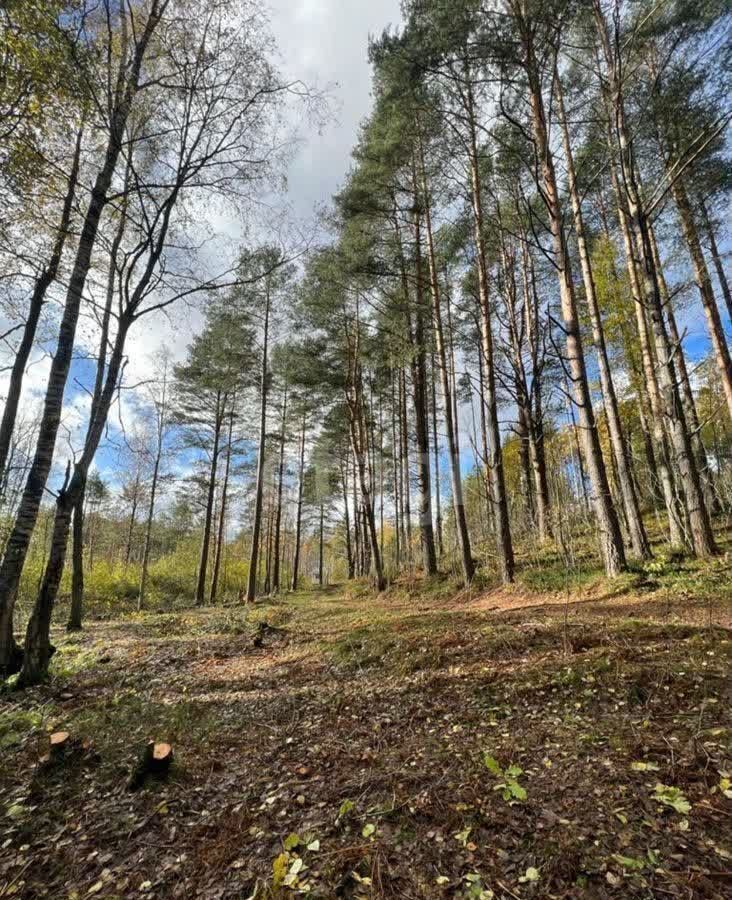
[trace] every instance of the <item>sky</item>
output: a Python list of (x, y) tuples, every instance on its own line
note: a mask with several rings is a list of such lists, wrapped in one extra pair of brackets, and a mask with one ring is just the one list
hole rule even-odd
[[(368, 36), (380, 34), (383, 28), (400, 24), (400, 0), (269, 0), (271, 29), (279, 52), (279, 67), (285, 79), (300, 80), (310, 87), (326, 92), (330, 112), (323, 128), (305, 120), (295, 123), (298, 141), (287, 172), (286, 196), (282, 199), (301, 223), (313, 223), (318, 209), (327, 203), (342, 184), (351, 164), (351, 151), (356, 141), (360, 124), (371, 109), (371, 72), (367, 58)], [(193, 312), (178, 309), (169, 322), (159, 318), (145, 333), (131, 336), (140, 356), (148, 356), (161, 341), (181, 354), (200, 324), (200, 317)], [(237, 224), (223, 219), (218, 225), (235, 241), (238, 236)]]
[(281, 67), (285, 75), (300, 78), (311, 86), (327, 90), (332, 99), (333, 120), (318, 134), (316, 129), (304, 134), (304, 141), (291, 166), (288, 178), (288, 198), (299, 217), (307, 218), (315, 206), (326, 202), (341, 184), (350, 164), (350, 152), (355, 143), (360, 123), (369, 112), (371, 103), (371, 74), (367, 59), (368, 35), (378, 35), (386, 27), (400, 23), (400, 0), (271, 0), (272, 28), (281, 53)]
[[(312, 231), (318, 210), (327, 204), (343, 183), (351, 164), (351, 151), (356, 142), (359, 126), (371, 109), (371, 72), (367, 57), (369, 34), (378, 35), (386, 27), (398, 25), (401, 20), (399, 0), (269, 0), (271, 29), (279, 52), (278, 66), (286, 80), (297, 79), (327, 95), (329, 113), (323, 128), (304, 119), (295, 123), (298, 139), (287, 173), (286, 195), (280, 198), (308, 233)], [(159, 344), (165, 344), (180, 358), (201, 324), (200, 313), (179, 307), (169, 319), (157, 317), (153, 326), (130, 336), (134, 354), (139, 360), (148, 359)], [(215, 223), (235, 242), (240, 238), (237, 223), (225, 220)]]
[[(271, 0), (269, 4), (271, 28), (279, 52), (278, 65), (285, 78), (300, 81), (327, 94), (329, 114), (322, 128), (306, 120), (294, 123), (299, 137), (287, 173), (287, 193), (282, 199), (306, 231), (312, 229), (318, 208), (327, 203), (345, 179), (351, 163), (350, 154), (357, 138), (359, 126), (371, 108), (371, 73), (367, 58), (368, 37), (400, 22), (400, 1), (392, 0)], [(201, 325), (201, 313), (194, 308), (178, 306), (169, 317), (158, 315), (135, 325), (129, 336), (126, 382), (138, 382), (152, 372), (152, 356), (164, 345), (171, 353), (174, 361), (183, 360), (188, 344)], [(65, 398), (63, 422), (57, 443), (55, 475), (59, 479), (72, 448), (80, 449), (90, 404), (88, 394), (74, 385), (80, 381), (90, 381), (90, 363), (74, 362)], [(43, 393), (50, 368), (50, 355), (37, 351), (25, 379), (22, 407), (34, 409)], [(100, 447), (95, 466), (111, 476), (118, 456), (120, 409), (111, 413), (111, 440)], [(224, 219), (214, 223), (232, 246), (240, 239), (237, 224)], [(80, 323), (77, 338), (82, 345), (96, 346), (96, 334)], [(124, 428), (130, 428), (136, 412), (121, 393)], [(0, 397), (5, 392), (8, 372), (0, 372)]]

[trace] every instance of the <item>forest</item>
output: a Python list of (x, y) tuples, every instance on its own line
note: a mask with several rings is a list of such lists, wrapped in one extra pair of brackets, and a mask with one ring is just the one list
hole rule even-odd
[[(330, 84), (326, 59), (298, 71), (281, 15), (254, 0), (4, 0), (0, 23), (0, 897), (411, 898), (721, 898), (732, 893), (732, 318), (730, 198), (732, 187), (732, 6), (725, 0), (396, 0), (393, 19), (334, 37), (353, 44), (371, 81), (367, 104), (337, 173), (328, 149), (355, 97), (355, 66)], [(284, 12), (299, 23), (336, 8), (327, 0)], [(334, 186), (302, 214), (301, 184)]]

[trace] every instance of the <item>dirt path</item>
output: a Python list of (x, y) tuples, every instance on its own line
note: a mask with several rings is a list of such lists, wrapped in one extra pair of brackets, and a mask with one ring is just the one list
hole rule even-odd
[[(400, 897), (404, 898), (727, 897), (732, 889), (732, 809), (724, 779), (730, 768), (730, 640), (727, 631), (682, 621), (680, 604), (656, 602), (651, 614), (628, 596), (593, 599), (567, 607), (555, 597), (501, 593), (454, 597), (405, 591), (379, 599), (335, 589), (322, 594), (306, 593), (248, 611), (229, 609), (186, 611), (91, 624), (77, 641), (60, 634), (55, 679), (45, 688), (0, 699), (2, 808), (0, 822), (0, 897), (205, 897)], [(169, 779), (131, 794), (124, 785), (147, 738), (169, 740), (177, 759)], [(92, 746), (55, 770), (41, 771), (34, 765), (46, 746), (48, 729), (63, 727)]]

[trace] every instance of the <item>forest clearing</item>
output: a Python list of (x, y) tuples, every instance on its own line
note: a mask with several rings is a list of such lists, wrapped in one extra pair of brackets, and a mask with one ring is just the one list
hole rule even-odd
[(729, 900), (732, 892), (732, 0), (1, 0), (0, 5), (0, 899), (414, 900)]
[[(49, 684), (0, 700), (3, 739), (0, 897), (18, 897), (405, 898), (728, 897), (732, 885), (729, 739), (732, 727), (732, 591), (718, 588), (727, 563), (715, 567), (673, 567), (610, 582), (597, 575), (581, 588), (547, 593), (524, 587), (465, 592), (446, 579), (400, 583), (376, 598), (363, 583), (308, 590), (256, 605), (146, 613), (92, 621), (81, 636), (60, 633)], [(148, 739), (170, 742), (176, 756), (167, 778), (130, 792), (127, 780)], [(53, 731), (66, 730), (79, 747), (53, 768), (38, 765)]]

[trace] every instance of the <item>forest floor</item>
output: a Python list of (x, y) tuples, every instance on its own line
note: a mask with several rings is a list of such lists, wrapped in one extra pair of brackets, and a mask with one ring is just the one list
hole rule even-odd
[[(54, 634), (58, 645), (51, 682), (35, 690), (0, 694), (0, 898), (106, 898), (395, 897), (406, 898), (732, 898), (732, 666), (732, 584), (727, 560), (707, 569), (680, 567), (550, 592), (525, 583), (514, 589), (458, 593), (448, 581), (402, 583), (375, 599), (363, 584), (304, 592), (254, 606), (150, 613), (90, 623), (79, 635)], [(172, 742), (176, 759), (167, 779), (130, 792), (126, 786), (136, 758), (149, 738)], [(54, 729), (66, 729), (80, 745), (56, 766), (37, 764)]]

